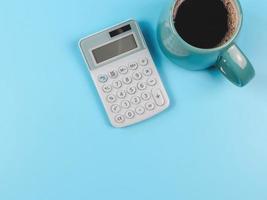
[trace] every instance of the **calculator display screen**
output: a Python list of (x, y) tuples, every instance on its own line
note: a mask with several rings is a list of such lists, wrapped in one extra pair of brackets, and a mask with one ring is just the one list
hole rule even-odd
[(124, 53), (125, 53), (134, 49), (138, 47), (136, 41), (133, 34), (132, 36), (132, 34), (125, 37), (110, 43), (95, 49), (92, 52), (96, 62), (98, 64), (105, 61)]

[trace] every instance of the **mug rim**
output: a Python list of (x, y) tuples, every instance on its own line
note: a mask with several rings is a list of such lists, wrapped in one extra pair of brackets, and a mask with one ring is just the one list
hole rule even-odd
[(234, 2), (237, 9), (238, 13), (237, 13), (239, 17), (238, 24), (237, 28), (235, 32), (232, 36), (227, 42), (220, 46), (212, 48), (206, 48), (208, 49), (196, 47), (190, 44), (184, 40), (176, 30), (175, 26), (173, 22), (173, 15), (177, 0), (174, 0), (172, 5), (171, 7), (171, 11), (170, 20), (171, 28), (174, 33), (181, 41), (183, 45), (184, 45), (193, 52), (200, 53), (209, 53), (217, 51), (225, 48), (232, 44), (234, 40), (235, 40), (239, 33), (243, 22), (243, 14), (240, 2), (237, 0), (231, 0)]

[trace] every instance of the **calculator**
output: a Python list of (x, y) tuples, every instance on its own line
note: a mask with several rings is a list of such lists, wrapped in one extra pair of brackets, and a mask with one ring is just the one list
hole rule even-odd
[(87, 63), (89, 71), (110, 121), (113, 126), (119, 128), (128, 126), (143, 121), (152, 117), (168, 108), (170, 103), (169, 98), (161, 80), (145, 41), (144, 37), (138, 24), (135, 20), (129, 20), (87, 37), (80, 40), (79, 45), (85, 61)]

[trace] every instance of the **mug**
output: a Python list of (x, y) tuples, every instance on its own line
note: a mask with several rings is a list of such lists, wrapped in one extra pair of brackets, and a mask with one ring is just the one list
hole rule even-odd
[(252, 80), (255, 75), (255, 71), (252, 65), (245, 55), (235, 43), (235, 41), (241, 29), (243, 20), (242, 11), (240, 4), (238, 0), (232, 0), (233, 5), (237, 16), (237, 25), (235, 31), (232, 35), (227, 42), (213, 48), (202, 48), (196, 47), (191, 45), (182, 38), (177, 31), (174, 24), (174, 20), (177, 10), (177, 3), (181, 3), (181, 0), (175, 0), (170, 2), (164, 10), (160, 18), (157, 30), (159, 44), (162, 50), (167, 57), (172, 61), (182, 67), (189, 70), (201, 70), (206, 69), (213, 66), (217, 67), (227, 79), (237, 86), (242, 87)]

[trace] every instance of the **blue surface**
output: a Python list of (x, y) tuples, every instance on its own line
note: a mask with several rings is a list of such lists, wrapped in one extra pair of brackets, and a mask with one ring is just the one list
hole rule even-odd
[[(262, 1), (241, 0), (244, 11), (244, 24), (238, 43), (254, 65), (258, 76), (246, 87), (241, 89), (228, 82), (215, 70), (196, 72), (186, 71), (172, 64), (161, 52), (156, 41), (155, 32), (158, 17), (165, 0), (127, 1), (119, 0), (107, 1), (80, 0), (57, 1), (12, 0), (1, 2), (0, 11), (0, 92), (0, 200), (71, 200), (76, 199), (99, 200), (172, 200), (176, 199), (191, 200), (199, 199), (204, 200), (267, 200), (267, 64), (266, 60), (267, 46), (267, 1)], [(78, 48), (77, 43), (80, 38), (129, 18), (134, 18), (139, 21), (147, 39), (151, 51), (170, 96), (172, 104), (169, 110), (154, 118), (143, 123), (124, 129), (115, 129), (110, 126)]]

